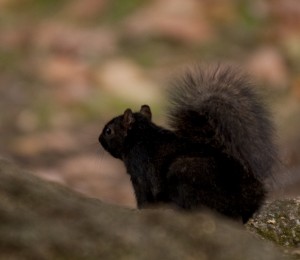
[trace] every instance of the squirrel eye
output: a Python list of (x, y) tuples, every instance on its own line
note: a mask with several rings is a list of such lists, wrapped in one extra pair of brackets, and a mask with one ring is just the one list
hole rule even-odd
[(107, 127), (105, 130), (105, 134), (107, 135), (111, 135), (112, 131), (111, 128)]

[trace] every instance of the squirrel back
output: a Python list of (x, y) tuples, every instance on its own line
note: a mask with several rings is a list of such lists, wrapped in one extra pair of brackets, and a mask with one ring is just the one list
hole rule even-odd
[(176, 78), (175, 83), (169, 94), (169, 100), (171, 104), (169, 111), (169, 124), (178, 135), (186, 137), (195, 142), (204, 143), (221, 150), (239, 161), (247, 170), (252, 172), (258, 179), (263, 180), (272, 177), (274, 167), (278, 161), (276, 148), (274, 142), (274, 129), (269, 112), (264, 105), (254, 86), (250, 83), (247, 77), (235, 68), (225, 65), (208, 68), (203, 68), (199, 66), (189, 70), (180, 78)]

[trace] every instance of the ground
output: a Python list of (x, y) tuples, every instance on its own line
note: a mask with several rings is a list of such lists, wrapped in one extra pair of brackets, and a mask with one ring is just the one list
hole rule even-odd
[(300, 73), (300, 5), (298, 0), (254, 1), (210, 1), (184, 0), (148, 1), (144, 0), (124, 1), (92, 0), (83, 1), (77, 0), (50, 1), (46, 0), (1, 0), (0, 5), (0, 78), (0, 154), (31, 170), (38, 176), (66, 185), (91, 197), (96, 197), (110, 203), (136, 207), (131, 186), (122, 164), (105, 153), (96, 140), (105, 122), (129, 107), (135, 110), (145, 103), (152, 107), (155, 122), (165, 124), (164, 109), (166, 103), (164, 92), (170, 79), (185, 65), (200, 62), (232, 62), (248, 72), (265, 94), (267, 104), (273, 112), (278, 132), (279, 148), (284, 166), (280, 183), (284, 184), (284, 195), (293, 196), (299, 192), (300, 174), (300, 134)]

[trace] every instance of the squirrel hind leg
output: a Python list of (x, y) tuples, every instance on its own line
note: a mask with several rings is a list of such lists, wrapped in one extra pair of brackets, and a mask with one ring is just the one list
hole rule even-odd
[[(186, 209), (195, 209), (206, 205), (202, 203), (204, 199), (207, 195), (205, 185), (212, 182), (211, 178), (210, 169), (210, 161), (204, 158), (192, 157), (183, 157), (181, 158), (177, 158), (170, 166), (167, 173), (167, 181), (168, 193), (171, 201), (179, 207)], [(198, 166), (203, 167), (200, 171)]]
[[(216, 157), (206, 157), (180, 157), (173, 161), (170, 166), (166, 177), (169, 197), (172, 203), (183, 209), (190, 210), (198, 210), (204, 208), (208, 208), (224, 215), (232, 219), (246, 223), (256, 210), (258, 210), (264, 199), (265, 195), (265, 191), (259, 180), (250, 180), (246, 179), (234, 180), (228, 180), (224, 181), (224, 178), (234, 178), (241, 174), (230, 161), (221, 163), (223, 165), (219, 165), (220, 161), (216, 160)], [(248, 183), (257, 183), (253, 186)]]

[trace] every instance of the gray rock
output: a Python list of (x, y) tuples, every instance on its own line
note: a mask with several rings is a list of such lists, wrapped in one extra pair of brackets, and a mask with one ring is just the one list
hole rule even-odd
[(96, 199), (86, 198), (57, 184), (44, 181), (0, 159), (0, 259), (7, 259), (164, 259), (273, 259), (283, 259), (282, 253), (273, 245), (256, 237), (240, 225), (215, 216), (210, 213), (184, 213), (169, 209), (131, 210), (105, 204)]
[(296, 198), (292, 199), (285, 199), (277, 200), (270, 202), (266, 203), (262, 208), (260, 212), (251, 220), (247, 224), (247, 228), (255, 233), (259, 234), (263, 238), (272, 241), (277, 244), (284, 247), (286, 251), (290, 254), (294, 255), (298, 259), (300, 259), (300, 198)]

